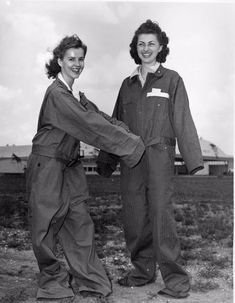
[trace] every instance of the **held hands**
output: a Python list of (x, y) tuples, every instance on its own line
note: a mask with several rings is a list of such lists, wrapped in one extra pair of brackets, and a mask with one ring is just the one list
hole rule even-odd
[(99, 161), (96, 162), (97, 167), (96, 170), (98, 174), (104, 177), (109, 178), (111, 176), (115, 169), (114, 170), (110, 164)]

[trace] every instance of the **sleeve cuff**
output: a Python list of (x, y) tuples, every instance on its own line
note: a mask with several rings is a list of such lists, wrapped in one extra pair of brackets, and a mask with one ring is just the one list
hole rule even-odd
[(203, 169), (204, 167), (205, 166), (200, 166), (198, 167), (197, 167), (190, 171), (190, 175), (194, 175), (195, 173)]

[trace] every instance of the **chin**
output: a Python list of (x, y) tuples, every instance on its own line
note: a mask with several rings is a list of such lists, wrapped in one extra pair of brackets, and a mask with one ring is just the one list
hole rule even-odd
[(152, 59), (147, 59), (145, 58), (141, 60), (142, 63), (149, 64), (154, 63), (154, 60)]
[(80, 74), (76, 75), (75, 76), (74, 74), (73, 79), (75, 79), (79, 78)]

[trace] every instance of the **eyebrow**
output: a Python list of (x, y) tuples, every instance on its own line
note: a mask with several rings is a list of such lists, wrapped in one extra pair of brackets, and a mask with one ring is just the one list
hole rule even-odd
[[(151, 40), (146, 43), (154, 42), (155, 43), (157, 41), (153, 40)], [(137, 42), (139, 43), (141, 42), (144, 43), (146, 42), (141, 40), (139, 41)]]
[(72, 56), (68, 56), (68, 58), (75, 58), (84, 59), (86, 57), (84, 56), (78, 56), (80, 57)]

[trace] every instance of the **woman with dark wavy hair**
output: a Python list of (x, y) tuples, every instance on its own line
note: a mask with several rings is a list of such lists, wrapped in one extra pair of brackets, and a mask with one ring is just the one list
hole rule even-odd
[(165, 32), (161, 30), (160, 26), (156, 23), (151, 21), (152, 20), (148, 20), (140, 26), (136, 31), (131, 43), (130, 44), (130, 54), (133, 59), (134, 59), (135, 63), (141, 65), (142, 61), (138, 54), (137, 46), (139, 37), (139, 35), (144, 34), (151, 34), (155, 35), (161, 48), (156, 57), (155, 60), (160, 63), (164, 63), (169, 52), (168, 44), (169, 40)]
[[(154, 282), (156, 278), (156, 263), (157, 263), (166, 287), (158, 292), (159, 294), (176, 298), (183, 298), (188, 296), (190, 287), (188, 274), (180, 264), (180, 244), (177, 235), (172, 204), (175, 150), (176, 138), (182, 156), (191, 175), (203, 168), (203, 164), (200, 145), (196, 129), (191, 114), (187, 95), (182, 78), (174, 71), (166, 68), (162, 65), (169, 53), (168, 44), (169, 40), (166, 34), (155, 21), (147, 20), (136, 30), (130, 45), (130, 54), (138, 66), (132, 74), (123, 81), (114, 110), (113, 116), (125, 123), (132, 132), (140, 136), (145, 144), (146, 150), (140, 162), (134, 168), (128, 168), (121, 160), (121, 189), (123, 209), (123, 221), (126, 243), (131, 255), (131, 260), (134, 267), (127, 275), (118, 280), (119, 285), (128, 287), (139, 286)], [(119, 158), (101, 151), (97, 161), (97, 171), (104, 176), (110, 176)]]
[[(53, 52), (53, 57), (46, 66), (48, 77), (56, 80), (47, 88), (41, 108), (39, 116), (37, 132), (33, 139), (32, 152), (28, 160), (27, 175), (27, 188), (29, 208), (29, 219), (33, 248), (38, 264), (40, 272), (38, 283), (37, 299), (57, 299), (74, 297), (73, 289), (80, 292), (101, 297), (102, 303), (111, 291), (111, 283), (96, 253), (94, 237), (94, 224), (88, 212), (86, 202), (89, 197), (87, 183), (83, 167), (79, 157), (80, 141), (119, 155), (128, 166), (132, 167), (138, 162), (144, 151), (144, 146), (140, 137), (131, 133), (123, 123), (99, 111), (97, 107), (80, 92), (77, 96), (72, 89), (74, 81), (78, 78), (83, 70), (87, 48), (77, 35), (64, 37)], [(57, 258), (55, 254), (55, 244), (58, 236), (70, 269), (70, 274)]]

